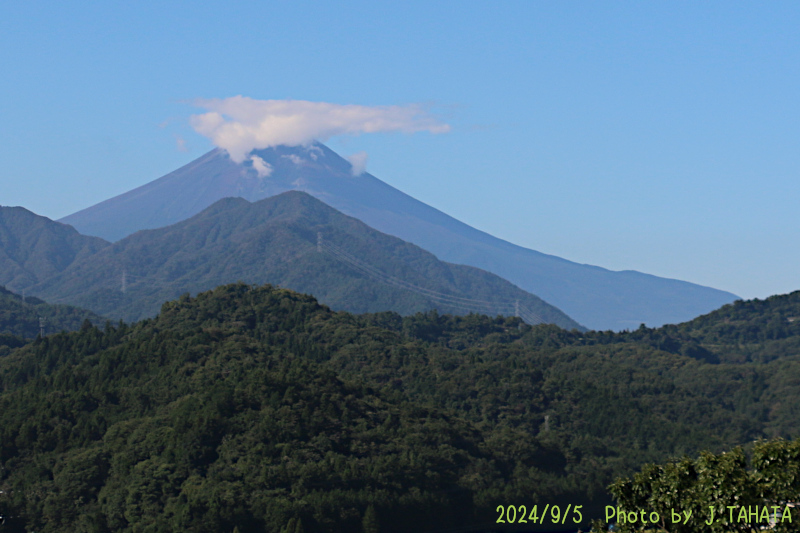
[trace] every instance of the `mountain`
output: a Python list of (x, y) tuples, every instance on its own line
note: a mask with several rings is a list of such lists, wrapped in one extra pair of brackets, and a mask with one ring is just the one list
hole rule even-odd
[(21, 207), (12, 207), (0, 206), (0, 284), (18, 292), (27, 287), (58, 274), (75, 262), (90, 256), (110, 244), (99, 238), (80, 234), (74, 228), (35, 214)]
[(291, 191), (253, 203), (241, 198), (224, 198), (187, 220), (163, 228), (139, 231), (69, 266), (63, 272), (29, 288), (30, 292), (48, 300), (68, 302), (116, 319), (135, 320), (156, 314), (164, 301), (188, 292), (195, 293), (238, 280), (254, 284), (270, 283), (312, 294), (331, 307), (358, 313), (392, 310), (406, 315), (437, 308), (440, 312), (462, 314), (473, 312), (522, 316), (528, 323), (551, 322), (567, 329), (582, 327), (558, 309), (493, 274), (472, 267), (443, 263), (430, 253), (397, 238), (380, 233), (361, 222), (339, 212), (304, 192)]
[(730, 293), (682, 281), (662, 278), (634, 271), (611, 271), (595, 266), (580, 264), (515, 245), (473, 228), (401, 192), (369, 174), (353, 176), (351, 164), (323, 145), (317, 143), (306, 147), (278, 147), (255, 151), (272, 169), (271, 175), (261, 178), (249, 162), (241, 165), (233, 163), (224, 151), (218, 149), (159, 179), (61, 219), (84, 233), (114, 241), (141, 229), (157, 228), (178, 222), (196, 214), (223, 197), (232, 196), (255, 201), (290, 190), (305, 191), (345, 214), (355, 217), (376, 229), (422, 247), (444, 261), (473, 266), (495, 273), (561, 309), (576, 320), (590, 328), (619, 330), (636, 328), (642, 323), (652, 326), (685, 321), (738, 299)]

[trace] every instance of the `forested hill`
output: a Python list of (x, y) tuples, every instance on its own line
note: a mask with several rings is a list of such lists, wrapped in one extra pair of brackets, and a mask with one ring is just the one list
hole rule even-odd
[(751, 362), (766, 362), (800, 353), (800, 290), (789, 294), (772, 296), (766, 299), (740, 300), (685, 323), (657, 328), (644, 328), (622, 335), (623, 338), (645, 341), (667, 350), (681, 350), (685, 353), (706, 360), (732, 363)]
[(789, 294), (772, 296), (763, 300), (758, 299), (737, 301), (679, 326), (680, 330), (705, 343), (723, 345), (767, 343), (800, 336), (800, 290)]
[(64, 330), (69, 331), (78, 330), (82, 324), (87, 319), (96, 324), (104, 322), (103, 318), (87, 310), (65, 305), (51, 305), (37, 298), (28, 295), (23, 301), (23, 297), (8, 290), (0, 285), (0, 334), (11, 335), (26, 339), (32, 339), (40, 334), (40, 319), (44, 320), (45, 335)]
[(12, 207), (0, 206), (0, 284), (16, 292), (49, 278), (61, 272), (75, 262), (92, 255), (109, 244), (101, 238), (82, 235), (72, 227), (35, 214), (21, 207)]
[[(158, 318), (127, 327), (97, 329), (87, 325), (78, 332), (47, 336), (0, 359), (0, 514), (7, 517), (10, 530), (65, 531), (111, 531), (285, 531), (288, 524), (305, 531), (359, 531), (373, 520), (384, 531), (435, 531), (461, 524), (469, 530), (477, 523), (492, 523), (490, 501), (533, 495), (566, 498), (578, 494), (584, 482), (547, 458), (560, 457), (554, 443), (542, 443), (508, 427), (494, 436), (460, 414), (403, 393), (402, 388), (338, 374), (330, 359), (337, 354), (366, 356), (369, 350), (396, 350), (417, 357), (426, 352), (424, 344), (380, 328), (366, 326), (359, 317), (331, 311), (310, 298), (286, 290), (235, 285), (164, 305)], [(517, 318), (502, 327), (517, 327)]]
[(39, 531), (327, 531), (478, 531), (497, 526), (496, 505), (583, 505), (583, 518), (598, 518), (596, 505), (608, 500), (604, 489), (616, 476), (629, 475), (640, 465), (706, 449), (717, 451), (764, 437), (800, 435), (796, 412), (800, 366), (797, 354), (756, 362), (713, 364), (686, 354), (679, 335), (664, 350), (655, 345), (662, 330), (641, 329), (625, 334), (567, 331), (551, 326), (525, 326), (517, 318), (453, 317), (433, 312), (404, 317), (391, 313), (358, 316), (332, 311), (311, 298), (283, 289), (238, 284), (165, 304), (159, 316), (130, 326), (83, 327), (80, 332), (48, 335), (0, 359), (0, 515), (17, 517), (7, 526)]
[(193, 294), (235, 281), (259, 284), (271, 283), (309, 294), (335, 308), (358, 313), (391, 310), (407, 315), (435, 308), (444, 313), (518, 314), (530, 323), (553, 323), (568, 329), (582, 327), (558, 309), (493, 274), (476, 268), (445, 263), (418, 247), (379, 232), (304, 193), (293, 191), (252, 203), (240, 198), (223, 199), (186, 221), (163, 228), (138, 232), (73, 265), (29, 290), (47, 301), (78, 305), (115, 319), (134, 320), (155, 315), (162, 303), (186, 292)]

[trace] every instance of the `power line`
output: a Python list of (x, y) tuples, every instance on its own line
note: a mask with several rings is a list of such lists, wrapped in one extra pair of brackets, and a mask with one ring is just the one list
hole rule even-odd
[(381, 282), (406, 290), (412, 291), (427, 297), (465, 309), (473, 309), (476, 307), (494, 310), (499, 308), (504, 309), (509, 307), (508, 304), (469, 299), (442, 293), (418, 286), (405, 281), (382, 272), (369, 265), (364, 263), (343, 251), (335, 249), (326, 243), (323, 247), (338, 259), (349, 264), (358, 270)]
[(388, 274), (346, 252), (337, 246), (323, 240), (321, 233), (317, 233), (317, 247), (318, 251), (324, 250), (337, 259), (351, 266), (360, 272), (380, 282), (417, 293), (421, 295), (455, 307), (473, 311), (478, 308), (486, 312), (501, 310), (500, 314), (507, 314), (512, 311), (514, 316), (518, 316), (529, 324), (536, 324), (545, 323), (544, 319), (526, 306), (520, 304), (517, 299), (514, 303), (504, 302), (494, 302), (461, 297), (443, 293), (416, 285)]
[[(450, 306), (468, 311), (517, 316), (529, 324), (534, 325), (548, 322), (537, 313), (517, 300), (513, 302), (480, 300), (453, 295), (426, 288), (388, 274), (354, 256), (335, 245), (323, 239), (322, 233), (317, 232), (316, 250), (320, 253), (325, 252), (363, 274), (385, 284), (409, 291)], [(119, 290), (124, 295), (133, 287), (142, 283), (146, 283), (153, 288), (162, 289), (176, 289), (175, 280), (170, 281), (160, 276), (142, 276), (129, 274), (123, 266), (121, 276), (121, 286), (111, 278), (92, 285), (94, 289), (106, 287)], [(70, 300), (76, 295), (86, 291), (80, 290), (74, 294), (50, 300), (54, 303)]]
[(499, 304), (491, 301), (471, 299), (443, 293), (415, 285), (411, 283), (387, 274), (349, 254), (340, 248), (331, 244), (325, 243), (323, 247), (354, 265), (392, 282), (406, 287), (410, 290), (418, 291), (435, 296), (448, 298), (459, 301), (472, 304), (481, 304), (494, 307), (501, 305), (505, 307), (510, 305), (506, 303)]

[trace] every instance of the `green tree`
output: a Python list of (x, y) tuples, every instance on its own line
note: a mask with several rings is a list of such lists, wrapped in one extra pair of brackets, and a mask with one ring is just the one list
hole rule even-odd
[(365, 533), (379, 533), (380, 530), (379, 525), (377, 514), (373, 505), (370, 505), (366, 510), (362, 521), (363, 531)]
[(799, 517), (792, 504), (800, 501), (800, 439), (790, 441), (778, 440), (758, 442), (754, 447), (750, 466), (742, 448), (719, 454), (704, 452), (695, 460), (687, 458), (661, 465), (646, 465), (630, 479), (619, 479), (608, 488), (619, 503), (616, 507), (606, 507), (605, 520), (595, 522), (592, 532), (607, 531), (609, 523), (615, 523), (619, 533), (628, 533), (665, 530), (671, 533), (748, 532), (766, 528), (776, 532), (796, 531)]

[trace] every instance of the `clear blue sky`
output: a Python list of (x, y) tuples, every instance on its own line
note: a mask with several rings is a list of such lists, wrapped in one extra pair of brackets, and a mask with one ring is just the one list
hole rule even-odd
[[(751, 298), (800, 290), (800, 5), (796, 2), (403, 2), (399, 3), (225, 2), (29, 2), (0, 3), (0, 205), (19, 205), (55, 219), (162, 176), (212, 148), (210, 141), (192, 131), (187, 119), (199, 110), (186, 103), (196, 98), (221, 98), (242, 95), (258, 99), (296, 99), (344, 104), (383, 105), (423, 103), (453, 128), (449, 134), (381, 134), (334, 138), (327, 144), (344, 155), (366, 150), (369, 173), (483, 231), (533, 249), (616, 270), (630, 269), (701, 283)], [(178, 150), (177, 138), (185, 139), (188, 151)]]

